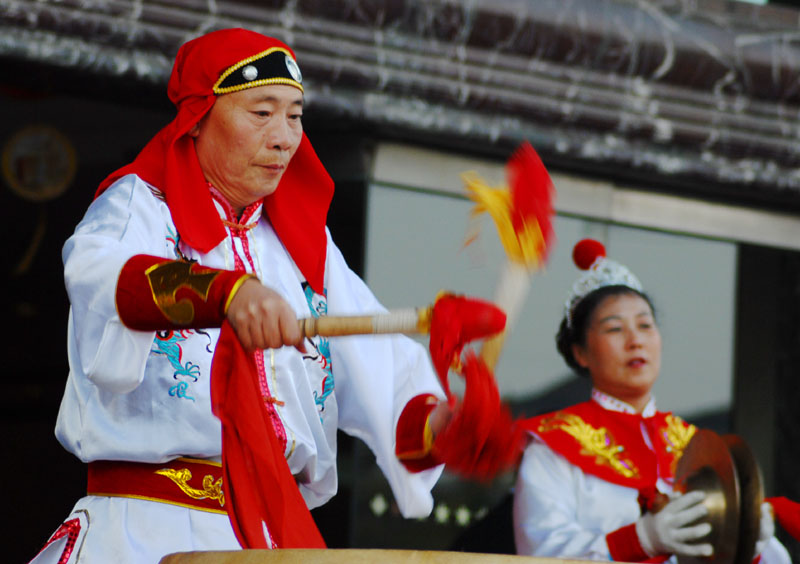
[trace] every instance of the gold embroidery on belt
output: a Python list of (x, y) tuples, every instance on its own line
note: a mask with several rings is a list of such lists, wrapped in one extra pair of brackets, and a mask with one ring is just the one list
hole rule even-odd
[(190, 270), (194, 263), (179, 261), (172, 261), (152, 266), (145, 271), (150, 285), (154, 301), (163, 314), (172, 322), (179, 325), (190, 325), (194, 319), (194, 305), (188, 300), (176, 301), (176, 294), (179, 289), (186, 287), (198, 294), (203, 300), (207, 300), (210, 288), (215, 278), (219, 275), (219, 271), (205, 270), (198, 272)]
[(192, 474), (189, 469), (185, 468), (178, 470), (167, 468), (155, 471), (155, 473), (166, 477), (172, 480), (185, 494), (194, 499), (200, 500), (205, 499), (218, 500), (220, 507), (224, 507), (224, 495), (222, 487), (222, 478), (218, 478), (215, 483), (213, 475), (207, 475), (202, 478), (203, 490), (194, 488), (187, 483), (192, 478)]
[(577, 415), (560, 412), (543, 420), (539, 427), (539, 432), (546, 432), (560, 429), (576, 439), (582, 448), (581, 453), (585, 455), (594, 456), (596, 463), (609, 465), (616, 471), (627, 478), (637, 477), (639, 473), (634, 463), (622, 455), (624, 447), (616, 444), (612, 436), (604, 427), (594, 428)]

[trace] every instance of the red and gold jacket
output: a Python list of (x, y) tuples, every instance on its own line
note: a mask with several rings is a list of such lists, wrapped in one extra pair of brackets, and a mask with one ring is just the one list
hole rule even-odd
[[(671, 483), (674, 477), (677, 462), (696, 429), (679, 417), (668, 412), (656, 412), (648, 417), (637, 414), (609, 410), (592, 400), (555, 412), (542, 415), (526, 420), (522, 424), (525, 429), (535, 434), (553, 450), (587, 473), (616, 484), (644, 491), (654, 488), (658, 478)], [(642, 431), (642, 425), (646, 428), (652, 444), (652, 449), (647, 443)]]
[[(554, 412), (531, 418), (521, 422), (522, 427), (535, 435), (551, 449), (584, 472), (609, 482), (638, 490), (642, 512), (651, 508), (657, 497), (657, 484), (660, 479), (672, 486), (678, 460), (696, 431), (695, 427), (669, 412), (661, 412), (646, 408), (645, 415), (604, 408), (598, 401), (617, 402), (612, 398), (594, 389), (593, 395), (595, 399)], [(639, 543), (634, 523), (607, 534), (606, 538), (613, 560), (634, 562), (650, 560)], [(662, 557), (651, 561), (662, 561)]]

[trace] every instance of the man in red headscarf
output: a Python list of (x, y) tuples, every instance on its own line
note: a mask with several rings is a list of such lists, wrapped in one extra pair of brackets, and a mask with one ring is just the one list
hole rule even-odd
[[(430, 491), (440, 472), (432, 448), (434, 436), (449, 420), (450, 413), (423, 347), (401, 336), (302, 339), (297, 317), (377, 313), (384, 310), (366, 286), (347, 266), (324, 225), (334, 186), (302, 130), (303, 78), (292, 51), (281, 42), (245, 29), (216, 31), (185, 44), (178, 53), (167, 90), (178, 116), (149, 142), (133, 163), (108, 176), (63, 252), (66, 284), (71, 304), (68, 343), (70, 372), (55, 431), (60, 442), (88, 465), (88, 492), (40, 553), (36, 562), (155, 562), (169, 552), (247, 547), (325, 546), (306, 509), (323, 504), (337, 491), (336, 434), (338, 428), (363, 440), (373, 450), (404, 516), (424, 516), (433, 508)], [(490, 372), (473, 367), (468, 378), (491, 378)], [(453, 417), (460, 425), (474, 425), (469, 417)]]

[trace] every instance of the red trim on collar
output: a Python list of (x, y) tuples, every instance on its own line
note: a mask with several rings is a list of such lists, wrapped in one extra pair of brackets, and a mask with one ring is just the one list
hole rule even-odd
[(225, 218), (228, 222), (241, 225), (243, 227), (252, 221), (257, 221), (256, 213), (262, 207), (263, 201), (257, 201), (250, 204), (243, 209), (241, 213), (237, 216), (236, 212), (230, 203), (221, 192), (214, 187), (211, 183), (206, 183), (213, 200), (217, 202), (222, 207), (225, 214)]
[[(607, 410), (593, 400), (569, 407), (563, 410), (534, 417), (521, 423), (523, 428), (533, 433), (553, 450), (587, 473), (616, 484), (641, 490), (654, 487), (659, 477), (669, 481), (673, 479), (676, 464), (695, 428), (669, 412), (658, 412), (652, 417), (644, 418), (640, 415)], [(641, 432), (642, 423), (646, 427), (655, 452), (646, 443)]]

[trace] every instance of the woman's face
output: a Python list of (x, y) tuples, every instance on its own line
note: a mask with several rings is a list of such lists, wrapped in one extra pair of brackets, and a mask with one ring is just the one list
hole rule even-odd
[(586, 331), (585, 345), (573, 345), (573, 353), (578, 364), (588, 369), (594, 386), (601, 391), (628, 403), (640, 412), (650, 399), (650, 391), (659, 374), (661, 354), (661, 337), (650, 307), (646, 300), (635, 294), (610, 295), (596, 306), (590, 317)]

